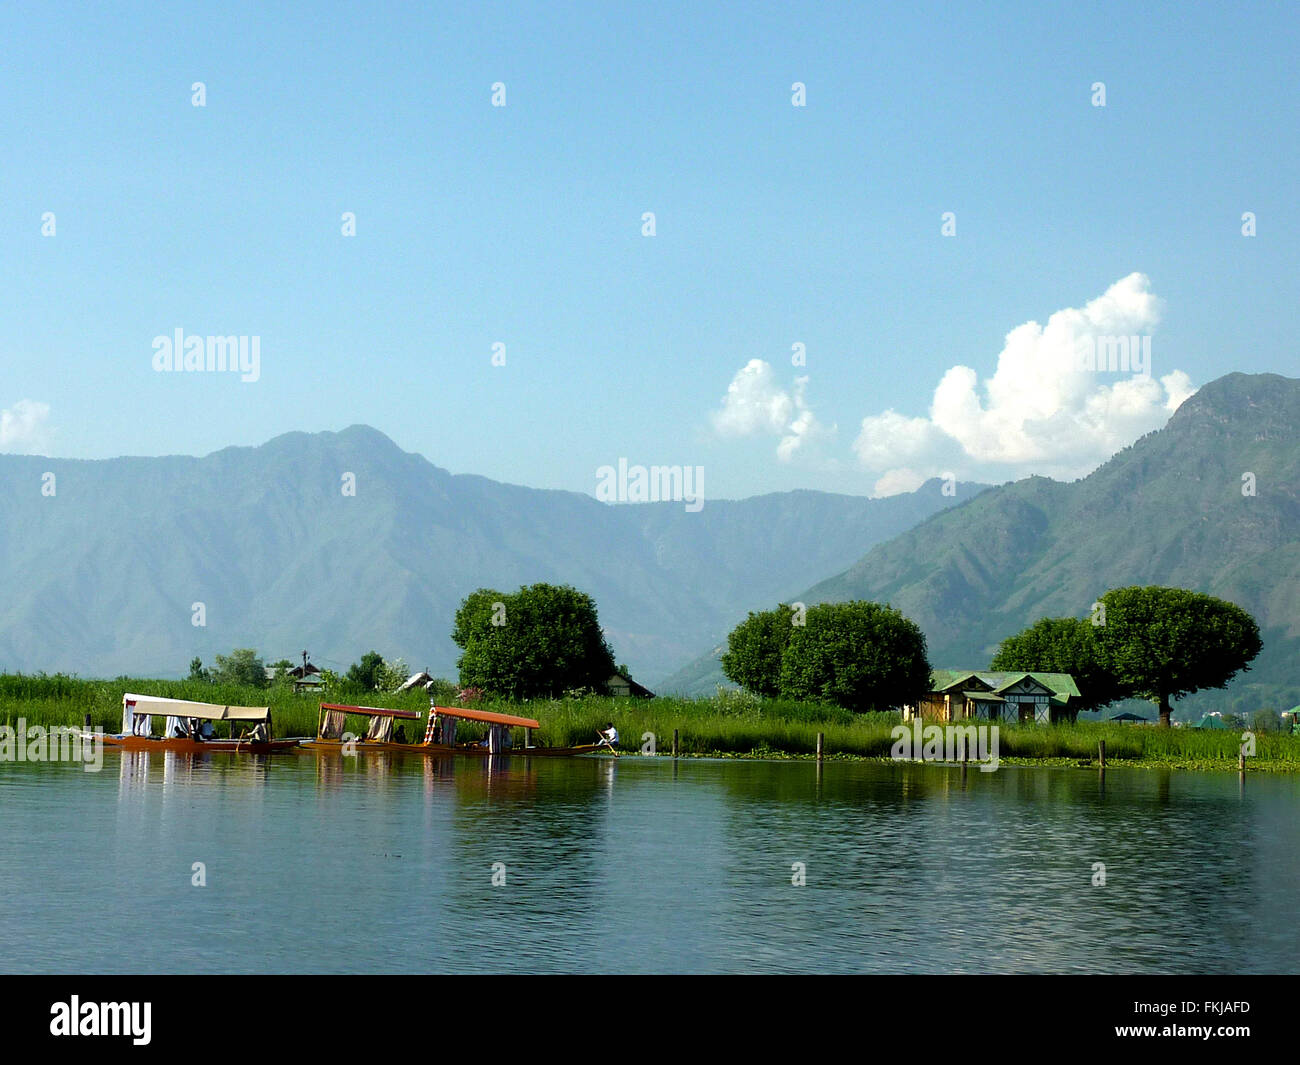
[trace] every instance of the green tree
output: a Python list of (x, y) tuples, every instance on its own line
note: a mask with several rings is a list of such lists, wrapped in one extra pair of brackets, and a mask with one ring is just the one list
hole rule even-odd
[(506, 601), (508, 596), (494, 589), (480, 588), (466, 597), (454, 615), (454, 630), (451, 635), (452, 640), (461, 648), (466, 648), (472, 636), (482, 633), (496, 622), (498, 628), (507, 621)]
[(782, 658), (780, 692), (783, 697), (831, 702), (856, 711), (887, 710), (909, 703), (915, 704), (930, 685), (930, 672), (925, 637), (918, 626), (891, 606), (866, 601), (816, 605), (807, 610), (804, 626), (795, 626)]
[(283, 658), (267, 666), (274, 671), (272, 683), (277, 686), (289, 685), (290, 681), (289, 670), (293, 669), (294, 663), (287, 659)]
[(482, 588), (468, 596), (457, 611), (452, 639), (464, 650), (458, 664), (461, 685), (515, 698), (558, 697), (565, 691), (582, 687), (601, 692), (616, 666), (599, 624), (596, 606), (591, 597), (573, 588), (540, 583), (522, 588), (510, 596)]
[(773, 610), (749, 613), (748, 617), (733, 629), (728, 637), (728, 647), (720, 659), (724, 674), (732, 681), (751, 693), (772, 699), (780, 694), (782, 658), (795, 626), (796, 617), (787, 605), (782, 604)]
[(1160, 726), (1169, 727), (1173, 700), (1204, 689), (1222, 688), (1240, 671), (1247, 669), (1262, 647), (1258, 624), (1248, 612), (1225, 600), (1179, 588), (1134, 586), (1111, 590), (1100, 597), (1101, 608), (1096, 634), (1105, 661), (1124, 695), (1148, 699), (1159, 706)]
[(368, 692), (374, 691), (379, 687), (384, 663), (382, 655), (373, 650), (364, 654), (359, 662), (353, 664), (347, 671), (346, 680), (349, 685)]
[(229, 656), (215, 655), (215, 666), (212, 672), (213, 678), (217, 683), (241, 685), (265, 689), (269, 683), (265, 674), (265, 665), (254, 649), (233, 649)]
[(1283, 722), (1280, 712), (1271, 708), (1265, 708), (1254, 711), (1250, 716), (1251, 728), (1258, 732), (1277, 732), (1283, 730)]
[(409, 679), (411, 673), (402, 657), (390, 662), (386, 658), (377, 673), (377, 689), (387, 692), (393, 692)]
[(204, 668), (200, 657), (196, 656), (190, 663), (190, 669), (188, 679), (191, 681), (206, 681), (210, 680), (210, 676), (209, 671)]
[(1097, 710), (1123, 697), (1124, 693), (1114, 674), (1105, 663), (1102, 649), (1097, 638), (1097, 628), (1090, 619), (1062, 618), (1043, 618), (1021, 632), (1004, 640), (990, 663), (990, 669), (996, 671), (1052, 672), (1072, 674), (1083, 698), (1077, 708), (1071, 705), (1071, 710), (1086, 711)]

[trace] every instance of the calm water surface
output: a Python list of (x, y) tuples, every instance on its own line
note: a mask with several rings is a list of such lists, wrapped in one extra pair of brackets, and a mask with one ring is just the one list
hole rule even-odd
[[(108, 753), (98, 774), (70, 765), (0, 764), (0, 971), (9, 972), (1083, 972), (1300, 972), (1300, 925), (1293, 917), (1300, 867), (1300, 777), (1154, 771), (1096, 771), (1004, 767), (994, 774), (909, 764), (826, 763), (760, 762), (647, 759), (440, 759), (382, 755), (348, 759), (302, 753), (264, 759)], [(195, 861), (206, 865), (206, 887), (191, 886)], [(1105, 862), (1106, 886), (1092, 887), (1094, 862)], [(791, 885), (795, 862), (806, 865), (806, 886)], [(492, 886), (494, 863), (504, 863), (505, 886)]]

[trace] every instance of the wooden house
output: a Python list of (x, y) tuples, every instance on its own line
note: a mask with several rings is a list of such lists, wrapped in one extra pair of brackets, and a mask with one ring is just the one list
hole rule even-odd
[(922, 697), (916, 708), (904, 707), (904, 719), (909, 720), (918, 713), (923, 719), (941, 722), (984, 720), (991, 722), (1047, 724), (1073, 720), (1077, 717), (1080, 693), (1072, 675), (1059, 673), (934, 670), (931, 674), (930, 690)]
[(654, 698), (654, 693), (621, 672), (614, 672), (606, 682), (606, 688), (609, 695), (614, 696), (634, 696), (640, 698)]

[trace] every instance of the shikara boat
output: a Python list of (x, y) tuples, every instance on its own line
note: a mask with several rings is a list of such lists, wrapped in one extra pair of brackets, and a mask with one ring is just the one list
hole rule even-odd
[[(369, 719), (365, 734), (350, 741), (350, 749), (370, 751), (468, 756), (501, 755), (566, 757), (611, 750), (607, 745), (589, 744), (567, 747), (536, 747), (529, 744), (531, 731), (541, 727), (537, 720), (497, 712), (430, 705), (428, 725), (422, 742), (402, 742), (393, 737), (393, 721), (419, 719), (419, 712), (339, 704), (321, 703), (317, 738), (303, 742), (302, 747), (323, 751), (343, 751), (347, 742), (343, 738), (347, 716), (361, 716)], [(456, 726), (461, 720), (489, 724), (489, 735), (484, 741), (473, 743), (455, 743)], [(524, 743), (521, 747), (511, 743), (511, 729), (524, 729)]]
[[(316, 738), (303, 741), (302, 747), (322, 751), (349, 752), (353, 749), (371, 751), (397, 751), (420, 750), (422, 745), (394, 740), (394, 721), (419, 721), (420, 712), (342, 704), (321, 703)], [(365, 717), (368, 722), (364, 734), (353, 735), (345, 732), (348, 717)]]
[[(157, 750), (187, 753), (243, 753), (264, 754), (292, 749), (300, 742), (298, 738), (271, 739), (271, 708), (221, 705), (127, 693), (123, 697), (122, 733), (103, 737), (104, 746), (137, 751)], [(216, 738), (204, 724), (218, 721), (229, 722), (230, 736)], [(163, 737), (153, 737), (152, 732), (152, 716), (164, 716), (166, 721)]]

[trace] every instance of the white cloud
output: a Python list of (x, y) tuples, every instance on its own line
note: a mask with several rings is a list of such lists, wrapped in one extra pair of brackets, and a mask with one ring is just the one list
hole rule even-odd
[[(1131, 368), (1146, 372), (1109, 372), (1104, 347), (1096, 348), (1099, 338), (1150, 338), (1160, 318), (1161, 301), (1151, 292), (1148, 277), (1134, 272), (1079, 309), (1069, 308), (1052, 313), (1045, 326), (1031, 320), (1008, 332), (993, 375), (981, 385), (975, 369), (953, 365), (938, 382), (927, 418), (903, 416), (891, 410), (864, 419), (853, 448), (862, 467), (883, 474), (878, 484), (887, 487), (952, 468), (965, 478), (1001, 479), (1039, 473), (1067, 480), (1083, 476), (1146, 432), (1160, 427), (1176, 407), (1196, 390), (1187, 375), (1178, 369), (1153, 379), (1150, 365), (1143, 361), (1146, 341), (1134, 347)], [(1100, 370), (1086, 369), (1080, 355), (1098, 349)], [(1151, 341), (1154, 363), (1160, 363), (1160, 348)]]
[(925, 482), (926, 477), (909, 468), (903, 468), (891, 469), (877, 480), (873, 488), (873, 496), (878, 497), (884, 497), (904, 493), (910, 493), (916, 491)]
[(776, 451), (779, 460), (788, 462), (811, 440), (833, 430), (819, 422), (806, 401), (807, 376), (796, 378), (791, 388), (785, 389), (778, 383), (772, 366), (762, 359), (751, 359), (732, 379), (720, 408), (712, 414), (714, 429), (721, 436), (739, 437), (755, 435), (780, 436)]
[(41, 453), (48, 449), (52, 431), (48, 424), (50, 405), (28, 399), (22, 399), (15, 403), (12, 408), (0, 410), (0, 451), (20, 453)]

